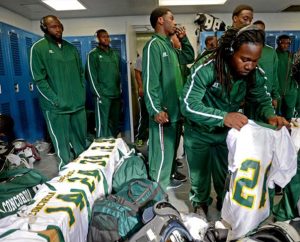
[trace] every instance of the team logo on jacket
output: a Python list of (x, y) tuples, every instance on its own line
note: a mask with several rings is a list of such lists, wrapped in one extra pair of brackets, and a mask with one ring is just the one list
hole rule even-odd
[(169, 55), (165, 52), (163, 52), (162, 57), (167, 57)]
[(216, 82), (212, 85), (212, 87), (217, 88), (221, 87), (220, 86), (220, 83)]
[(54, 51), (51, 49), (49, 49), (49, 53), (52, 54), (54, 54)]

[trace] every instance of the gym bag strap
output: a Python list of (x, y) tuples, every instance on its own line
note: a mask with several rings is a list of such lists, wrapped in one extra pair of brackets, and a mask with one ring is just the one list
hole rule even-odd
[[(151, 201), (156, 197), (159, 192), (161, 192), (161, 189), (158, 185), (153, 191), (151, 190), (152, 184), (147, 184), (141, 180), (137, 180), (139, 179), (135, 180), (129, 184), (128, 193), (128, 197), (134, 202), (132, 202), (133, 204), (139, 206), (137, 207), (142, 207), (146, 205), (149, 201)], [(141, 193), (136, 199), (133, 194), (134, 189), (132, 188), (136, 185), (138, 185), (145, 188), (143, 193)], [(146, 199), (148, 200), (142, 201), (142, 199), (150, 192), (152, 194)], [(141, 201), (143, 202), (140, 202)]]
[(139, 207), (138, 207), (134, 204), (126, 200), (122, 197), (117, 196), (113, 195), (109, 195), (107, 198), (107, 199), (119, 204), (123, 205), (130, 208), (133, 211), (128, 211), (129, 214), (133, 216), (139, 211)]

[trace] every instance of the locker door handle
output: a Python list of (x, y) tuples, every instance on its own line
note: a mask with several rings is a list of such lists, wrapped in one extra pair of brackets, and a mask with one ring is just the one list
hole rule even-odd
[(2, 94), (2, 85), (0, 85), (0, 94)]
[(32, 82), (30, 82), (29, 85), (29, 90), (32, 92), (34, 90), (34, 86)]
[(19, 93), (20, 89), (19, 91), (19, 84), (17, 82), (15, 85), (14, 83), (15, 93)]

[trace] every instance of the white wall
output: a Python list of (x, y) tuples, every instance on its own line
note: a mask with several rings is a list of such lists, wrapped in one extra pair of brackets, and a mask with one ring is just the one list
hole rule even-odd
[[(97, 29), (103, 28), (107, 30), (110, 34), (126, 34), (126, 30), (128, 25), (150, 25), (149, 16), (126, 16), (122, 17), (117, 17), (89, 18), (79, 19), (81, 18), (73, 19), (61, 19), (64, 25), (65, 29), (64, 36), (77, 36), (93, 35)], [(263, 20), (266, 24), (266, 30), (300, 30), (300, 13), (258, 13), (254, 15), (254, 20)], [(195, 35), (195, 31), (197, 27), (193, 22), (196, 14), (180, 14), (175, 16), (176, 22), (180, 24), (185, 26), (187, 30), (187, 34), (189, 38), (191, 43), (196, 51), (198, 49), (197, 44), (197, 36)], [(231, 25), (231, 14), (217, 14), (212, 13), (212, 15), (221, 19), (228, 25)], [(32, 21), (32, 31), (36, 33), (41, 34), (39, 27), (39, 21)]]
[(23, 17), (8, 10), (4, 8), (0, 7), (0, 22), (3, 22), (14, 26), (19, 28), (27, 30), (32, 32), (32, 23), (30, 20)]

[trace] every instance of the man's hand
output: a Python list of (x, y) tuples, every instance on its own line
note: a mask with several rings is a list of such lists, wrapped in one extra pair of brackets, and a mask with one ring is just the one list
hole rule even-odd
[(280, 116), (274, 116), (269, 118), (268, 117), (268, 122), (269, 124), (277, 127), (277, 129), (281, 129), (284, 125), (285, 126), (288, 128), (290, 127), (290, 125), (288, 121), (284, 118)]
[(144, 95), (143, 88), (141, 87), (138, 88), (138, 93), (140, 97), (143, 97)]
[(186, 32), (185, 27), (177, 27), (176, 30), (176, 34), (179, 40), (180, 40), (184, 37), (186, 36)]
[(160, 112), (154, 116), (155, 123), (156, 122), (160, 124), (164, 124), (169, 122), (169, 118), (167, 113), (163, 111)]
[(231, 128), (235, 128), (235, 129), (239, 130), (245, 125), (248, 123), (248, 118), (244, 115), (242, 113), (236, 112), (231, 112), (227, 114), (224, 119), (224, 125)]

